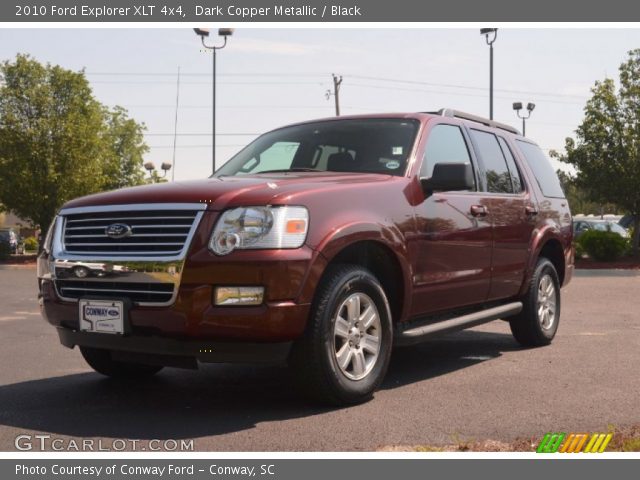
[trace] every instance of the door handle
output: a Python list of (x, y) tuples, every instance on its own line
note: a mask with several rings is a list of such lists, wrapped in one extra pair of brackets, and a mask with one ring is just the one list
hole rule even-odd
[(525, 213), (530, 216), (534, 216), (538, 214), (538, 210), (533, 206), (529, 205), (525, 207)]
[(472, 205), (470, 209), (471, 216), (472, 215), (476, 217), (483, 217), (487, 215), (488, 211), (487, 207), (483, 205)]

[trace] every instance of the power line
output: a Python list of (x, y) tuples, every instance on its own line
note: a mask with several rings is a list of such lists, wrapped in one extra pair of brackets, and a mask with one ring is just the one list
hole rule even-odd
[[(346, 78), (352, 78), (383, 82), (397, 83), (432, 86), (451, 88), (467, 89), (483, 91), (487, 91), (485, 87), (472, 86), (468, 85), (437, 83), (413, 80), (397, 79), (383, 77), (379, 77), (359, 75), (350, 75)], [(569, 97), (583, 99), (588, 98), (588, 96), (561, 94), (550, 92), (540, 92), (520, 90), (504, 89), (493, 89), (496, 91), (500, 91), (505, 93), (528, 94), (548, 96)]]
[[(216, 133), (216, 136), (255, 136), (260, 135), (259, 133)], [(211, 132), (205, 133), (179, 133), (178, 131), (177, 136), (211, 136)], [(145, 136), (173, 136), (175, 133), (144, 133)]]
[[(430, 86), (454, 89), (461, 89), (481, 91), (486, 91), (486, 87), (451, 83), (442, 83), (405, 79), (354, 74), (344, 75), (345, 79), (349, 78), (389, 83)], [(329, 79), (331, 75), (327, 73), (295, 73), (291, 72), (277, 73), (248, 72), (236, 73), (222, 73), (218, 76), (237, 77), (306, 78), (314, 78), (321, 77)], [(131, 76), (154, 77), (173, 77), (176, 73), (154, 72), (85, 72), (86, 75), (101, 76)], [(586, 99), (589, 95), (576, 95), (551, 92), (533, 91), (510, 89), (494, 89), (503, 93), (536, 95), (569, 98)], [(266, 82), (262, 81), (251, 83), (232, 82), (228, 84), (250, 84), (263, 85), (270, 84), (274, 85), (289, 84), (309, 84), (328, 83), (328, 80), (324, 82)], [(210, 73), (182, 73), (181, 76), (202, 77), (210, 77)], [(93, 83), (120, 83), (120, 81), (96, 81)], [(191, 84), (207, 84), (211, 82), (194, 82)], [(132, 83), (129, 81), (122, 81), (122, 83)], [(175, 84), (170, 81), (165, 83)], [(148, 82), (139, 82), (143, 84)]]
[[(347, 85), (365, 88), (379, 89), (388, 91), (390, 90), (403, 91), (420, 92), (442, 94), (455, 96), (478, 97), (486, 97), (486, 94), (478, 93), (465, 93), (449, 91), (425, 89), (420, 89), (401, 87), (395, 87), (391, 88), (386, 86), (361, 84), (357, 83), (348, 83)], [(581, 105), (585, 102), (575, 102), (555, 100), (545, 99), (544, 103), (561, 104)], [(513, 97), (497, 96), (494, 98), (510, 100)]]

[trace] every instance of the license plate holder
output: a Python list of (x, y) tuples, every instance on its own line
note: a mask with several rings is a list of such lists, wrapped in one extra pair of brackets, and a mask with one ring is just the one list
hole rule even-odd
[(79, 299), (79, 321), (80, 331), (110, 334), (124, 334), (125, 330), (127, 309), (127, 302), (120, 300), (83, 299)]

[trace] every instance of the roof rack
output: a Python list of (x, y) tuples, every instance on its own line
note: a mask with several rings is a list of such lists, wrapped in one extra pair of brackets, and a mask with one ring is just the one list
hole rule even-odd
[(511, 126), (482, 117), (452, 109), (447, 108), (443, 108), (435, 112), (425, 112), (428, 113), (446, 117), (458, 118), (475, 122), (490, 127), (497, 128), (519, 135), (521, 134), (517, 129)]

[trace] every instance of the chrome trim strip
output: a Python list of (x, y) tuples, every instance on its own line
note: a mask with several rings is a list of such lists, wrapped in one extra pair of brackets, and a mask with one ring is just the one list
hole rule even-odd
[(203, 211), (207, 209), (207, 204), (201, 203), (147, 203), (143, 204), (123, 204), (98, 206), (76, 207), (62, 209), (59, 213), (59, 215), (65, 215), (87, 213), (91, 213), (119, 211), (142, 211), (165, 210), (190, 210)]
[[(146, 243), (148, 244), (142, 243), (137, 242), (135, 243), (119, 243), (115, 246), (143, 246), (147, 245), (168, 246), (183, 246), (183, 242), (157, 243)], [(106, 243), (74, 243), (70, 246), (114, 246), (114, 245)], [(96, 254), (101, 252), (91, 252), (91, 254)], [(64, 237), (67, 238), (73, 238), (71, 237)]]
[(133, 293), (139, 293), (161, 295), (172, 295), (173, 291), (160, 292), (160, 291), (134, 290), (113, 289), (91, 288), (84, 288), (61, 286), (59, 290), (85, 291), (100, 292), (110, 292)]
[[(188, 216), (177, 216), (155, 217), (126, 217), (127, 220), (148, 220), (151, 218), (158, 218), (174, 220), (191, 220), (194, 216), (190, 215)], [(118, 216), (113, 217), (103, 217), (87, 219), (75, 219), (70, 222), (89, 222), (98, 221), (102, 220), (111, 222), (115, 220), (119, 220), (124, 217)], [(191, 213), (198, 210), (189, 210), (189, 213)], [(92, 228), (90, 227), (75, 227), (78, 228)]]
[[(186, 229), (190, 228), (191, 224), (187, 225), (188, 224), (178, 225), (169, 225), (152, 224), (148, 225), (130, 225), (132, 229), (135, 228), (181, 228)], [(87, 229), (103, 229), (110, 225), (108, 221), (107, 224), (98, 226), (86, 227), (67, 227), (66, 231), (72, 230)], [(188, 219), (192, 222), (194, 220), (195, 216)], [(73, 222), (75, 220), (69, 220), (69, 223)], [(119, 217), (122, 219), (123, 217)]]
[[(176, 234), (171, 233), (163, 234), (149, 233), (139, 234), (135, 234), (135, 238), (142, 237), (186, 237), (189, 233), (174, 233)], [(69, 238), (73, 239), (80, 238), (104, 238), (104, 234), (94, 234), (90, 235), (65, 235), (65, 238)], [(65, 229), (68, 233), (69, 228)]]

